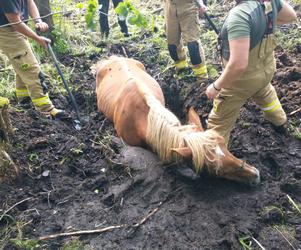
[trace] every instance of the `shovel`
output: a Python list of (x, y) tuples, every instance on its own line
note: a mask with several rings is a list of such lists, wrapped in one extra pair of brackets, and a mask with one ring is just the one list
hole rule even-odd
[(81, 130), (81, 121), (78, 106), (73, 95), (70, 90), (67, 82), (59, 65), (59, 63), (49, 42), (47, 45), (48, 51), (53, 60), (58, 73), (59, 74), (61, 78), (65, 88), (71, 101), (72, 106), (76, 113), (77, 120), (76, 118), (74, 121), (76, 130)]

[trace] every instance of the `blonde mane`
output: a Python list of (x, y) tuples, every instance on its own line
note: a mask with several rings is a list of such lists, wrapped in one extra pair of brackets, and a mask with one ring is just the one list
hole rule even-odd
[(209, 130), (202, 132), (194, 132), (195, 125), (182, 125), (176, 116), (167, 109), (153, 96), (143, 91), (146, 102), (149, 108), (147, 132), (146, 137), (147, 143), (151, 146), (152, 150), (158, 154), (161, 160), (165, 163), (170, 163), (174, 161), (178, 162), (181, 159), (177, 153), (170, 150), (173, 148), (189, 147), (192, 152), (192, 159), (195, 172), (198, 173), (203, 169), (204, 165), (212, 167), (214, 166), (217, 172), (221, 163), (216, 151), (220, 137), (216, 132)]

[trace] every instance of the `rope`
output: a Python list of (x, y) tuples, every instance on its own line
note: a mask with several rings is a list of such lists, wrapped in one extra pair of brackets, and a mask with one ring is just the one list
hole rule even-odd
[[(45, 18), (51, 16), (58, 14), (69, 14), (74, 13), (74, 12), (70, 10), (68, 11), (63, 11), (53, 12), (43, 16), (36, 18), (29, 18), (25, 20), (22, 20), (18, 22), (11, 23), (5, 24), (0, 26), (0, 28), (5, 27), (16, 25), (17, 25), (24, 22), (33, 21)], [(109, 16), (108, 14), (103, 12), (99, 10), (98, 12), (104, 15)]]
[(59, 12), (50, 13), (46, 15), (36, 18), (29, 18), (25, 20), (22, 20), (18, 22), (16, 22), (5, 24), (0, 26), (0, 28), (5, 27), (16, 25), (20, 24), (21, 23), (29, 21), (33, 21), (41, 19), (57, 14), (67, 14), (65, 13), (69, 14), (73, 12), (71, 11), (57, 11)]

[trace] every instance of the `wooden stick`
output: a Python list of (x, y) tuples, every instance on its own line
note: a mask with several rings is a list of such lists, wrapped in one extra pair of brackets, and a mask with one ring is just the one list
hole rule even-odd
[(39, 237), (38, 240), (47, 240), (56, 238), (61, 237), (70, 236), (83, 235), (90, 234), (101, 233), (109, 231), (114, 229), (123, 228), (127, 226), (126, 224), (120, 224), (122, 225), (111, 226), (99, 229), (91, 230), (87, 230), (77, 231), (66, 233), (62, 233), (45, 236)]
[(160, 207), (163, 203), (164, 202), (160, 202), (158, 206), (159, 207), (157, 207), (153, 210), (146, 216), (137, 223), (133, 225), (133, 227), (137, 227), (136, 228), (143, 224), (153, 215), (158, 211)]
[(290, 116), (295, 114), (296, 113), (301, 111), (301, 108), (298, 109), (293, 111), (288, 115)]
[[(126, 224), (120, 224), (122, 225), (110, 226), (104, 228), (92, 230), (84, 230), (71, 232), (55, 234), (46, 236), (42, 236), (37, 239), (40, 240), (47, 240), (61, 237), (72, 236), (82, 235), (91, 234), (101, 233), (106, 232), (115, 229), (123, 228), (128, 227), (130, 226)], [(138, 222), (131, 226), (132, 227), (134, 228), (134, 231), (136, 231), (138, 227), (145, 223), (148, 219), (158, 211), (163, 202), (160, 202), (158, 206), (154, 209), (146, 216), (143, 218)]]
[(274, 229), (275, 227), (275, 231), (276, 229), (279, 233), (287, 242), (292, 248), (292, 249), (297, 250), (292, 244), (284, 235), (275, 225)]
[(25, 199), (24, 199), (18, 202), (12, 206), (8, 209), (1, 215), (0, 220), (1, 221), (4, 216), (15, 207), (22, 203), (31, 199), (33, 198), (30, 197)]

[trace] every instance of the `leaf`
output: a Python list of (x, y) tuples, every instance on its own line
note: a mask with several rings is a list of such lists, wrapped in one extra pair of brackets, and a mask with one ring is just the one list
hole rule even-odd
[(81, 10), (84, 8), (84, 4), (82, 3), (77, 3), (76, 5), (76, 9), (77, 8)]
[(134, 7), (132, 3), (128, 0), (123, 1), (125, 2), (120, 2), (118, 5), (115, 9), (115, 11), (118, 15), (121, 20), (127, 20), (130, 25), (137, 25), (135, 26), (146, 28), (148, 23), (145, 17), (139, 10)]
[(91, 30), (94, 31), (96, 30), (96, 27), (95, 16), (97, 12), (97, 4), (96, 0), (89, 0), (88, 3), (87, 7), (87, 11), (85, 17), (87, 27)]

